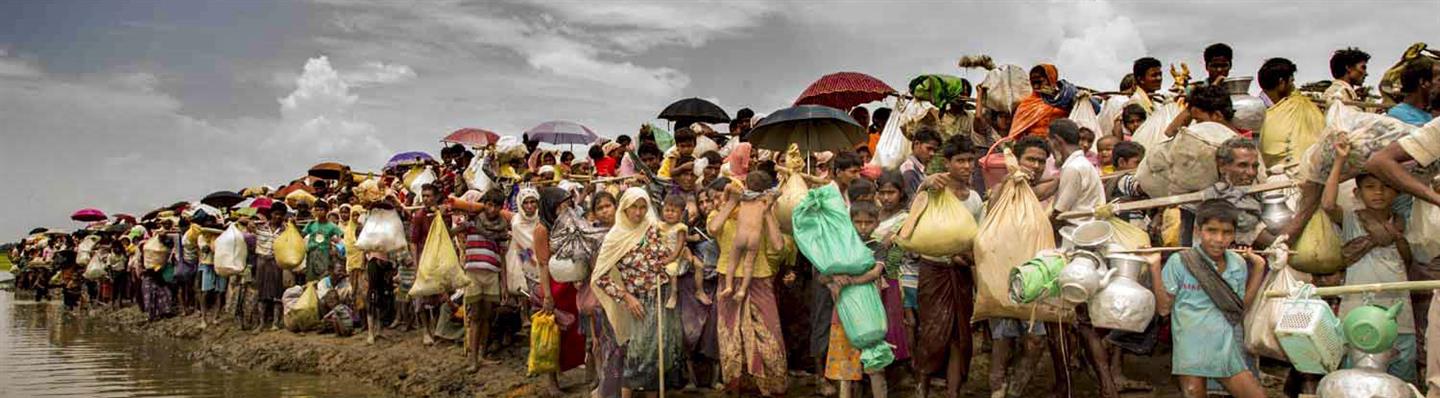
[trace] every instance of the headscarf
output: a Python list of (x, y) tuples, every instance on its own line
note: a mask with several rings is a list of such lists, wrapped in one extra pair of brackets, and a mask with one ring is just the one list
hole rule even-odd
[(560, 215), (558, 206), (565, 201), (571, 199), (571, 195), (570, 191), (557, 187), (552, 186), (543, 188), (539, 191), (539, 197), (540, 203), (539, 212), (540, 222), (545, 225), (548, 229), (553, 229)]
[[(591, 277), (592, 284), (599, 280), (602, 275), (610, 275), (612, 280), (620, 280), (617, 266), (623, 257), (639, 246), (648, 232), (655, 224), (654, 211), (648, 211), (640, 222), (632, 223), (626, 215), (625, 210), (640, 202), (650, 207), (649, 194), (643, 188), (633, 187), (628, 189), (621, 195), (615, 216), (615, 223), (606, 234), (600, 248)], [(619, 301), (605, 293), (603, 289), (592, 289), (598, 301), (604, 309), (619, 344), (628, 342), (633, 324), (639, 322), (629, 311), (619, 307)]]
[(742, 177), (748, 174), (751, 158), (752, 145), (748, 143), (741, 143), (736, 146), (726, 158), (726, 162), (729, 166), (729, 170), (733, 176)]
[(533, 233), (540, 220), (539, 213), (542, 210), (537, 209), (537, 214), (533, 215), (526, 215), (523, 208), (523, 203), (529, 199), (535, 199), (538, 201), (540, 197), (539, 193), (533, 188), (526, 187), (521, 189), (517, 195), (516, 200), (518, 211), (512, 216), (511, 225), (511, 234), (512, 241), (520, 248), (529, 248), (533, 246)]
[(1025, 97), (1016, 107), (1008, 138), (1017, 140), (1027, 135), (1048, 136), (1050, 122), (1056, 119), (1067, 117), (1069, 113), (1068, 109), (1074, 102), (1078, 90), (1072, 85), (1067, 82), (1059, 80), (1058, 71), (1053, 64), (1042, 64), (1038, 66), (1043, 70), (1047, 83), (1057, 85), (1058, 89), (1054, 98), (1049, 98), (1038, 91), (1032, 92), (1030, 96)]

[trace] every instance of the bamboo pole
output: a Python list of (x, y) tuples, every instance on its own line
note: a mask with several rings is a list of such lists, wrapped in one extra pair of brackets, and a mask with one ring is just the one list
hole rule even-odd
[[(1367, 293), (1440, 289), (1440, 280), (1429, 280), (1425, 281), (1409, 281), (1352, 285), (1328, 287), (1318, 287), (1313, 289), (1313, 294), (1317, 296), (1334, 296)], [(1264, 297), (1289, 297), (1289, 291), (1266, 291)]]
[[(1140, 210), (1163, 207), (1169, 207), (1198, 202), (1208, 199), (1203, 191), (1158, 198), (1114, 204), (1111, 208), (1112, 213)], [(1252, 194), (1295, 187), (1299, 184), (1294, 181), (1276, 181), (1246, 186), (1238, 188), (1245, 190), (1246, 194)], [(1094, 210), (1086, 211), (1081, 210), (1062, 213), (1057, 217), (1062, 220), (1096, 216)]]
[[(1114, 251), (1110, 253), (1137, 254), (1149, 254), (1179, 251), (1190, 249), (1190, 247), (1151, 247), (1153, 248), (1148, 248)], [(1263, 250), (1256, 250), (1253, 252), (1260, 254), (1271, 254), (1276, 253), (1276, 250), (1270, 249)], [(1293, 250), (1287, 250), (1287, 254), (1297, 254), (1297, 252)]]

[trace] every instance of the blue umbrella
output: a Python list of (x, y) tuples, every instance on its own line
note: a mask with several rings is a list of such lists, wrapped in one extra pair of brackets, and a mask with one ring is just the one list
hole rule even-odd
[(392, 156), (385, 166), (384, 169), (388, 170), (404, 166), (410, 166), (420, 164), (429, 161), (433, 161), (433, 157), (424, 152), (414, 151), (401, 153)]

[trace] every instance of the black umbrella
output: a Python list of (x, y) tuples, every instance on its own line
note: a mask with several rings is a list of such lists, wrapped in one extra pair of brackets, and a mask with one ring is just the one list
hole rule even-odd
[(750, 131), (747, 139), (755, 148), (776, 151), (786, 151), (791, 143), (798, 145), (801, 152), (807, 153), (827, 151), (840, 152), (852, 150), (860, 143), (864, 142), (868, 139), (865, 128), (861, 126), (845, 112), (835, 108), (817, 105), (801, 105), (776, 111), (763, 119)]
[(246, 200), (243, 196), (237, 193), (229, 191), (218, 191), (208, 195), (200, 201), (201, 203), (219, 208), (230, 208)]
[(715, 104), (700, 98), (690, 98), (680, 100), (669, 105), (659, 114), (659, 118), (675, 122), (677, 126), (688, 127), (688, 122), (723, 123), (729, 123), (731, 119), (722, 108)]
[(27, 235), (32, 235), (44, 233), (50, 231), (46, 228), (42, 227), (38, 227), (31, 230), (30, 231)]

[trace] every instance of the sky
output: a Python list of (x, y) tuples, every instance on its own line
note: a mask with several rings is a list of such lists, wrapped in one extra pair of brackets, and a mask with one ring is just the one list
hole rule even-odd
[(392, 153), (415, 150), (438, 152), (441, 136), (467, 126), (514, 136), (546, 120), (572, 120), (607, 136), (633, 133), (675, 99), (706, 98), (732, 113), (745, 106), (762, 115), (787, 106), (817, 77), (839, 71), (867, 72), (902, 90), (912, 76), (930, 73), (955, 74), (978, 83), (985, 74), (955, 66), (960, 55), (987, 54), (1003, 64), (1056, 63), (1062, 78), (1097, 90), (1114, 88), (1136, 58), (1153, 55), (1167, 64), (1187, 62), (1198, 77), (1203, 47), (1221, 41), (1235, 47), (1234, 76), (1251, 75), (1267, 57), (1287, 57), (1299, 65), (1298, 81), (1327, 80), (1327, 57), (1337, 48), (1355, 46), (1373, 54), (1371, 86), (1410, 43), (1440, 38), (1440, 1), (1137, 2), (942, 1), (685, 1), (681, 2), (252, 0), (136, 1), (53, 0), (0, 2), (0, 183), (0, 241), (14, 240), (33, 227), (78, 228), (67, 216), (80, 207), (136, 215), (181, 200), (197, 200), (210, 192), (285, 183), (317, 163), (336, 160), (362, 170), (378, 169)]

